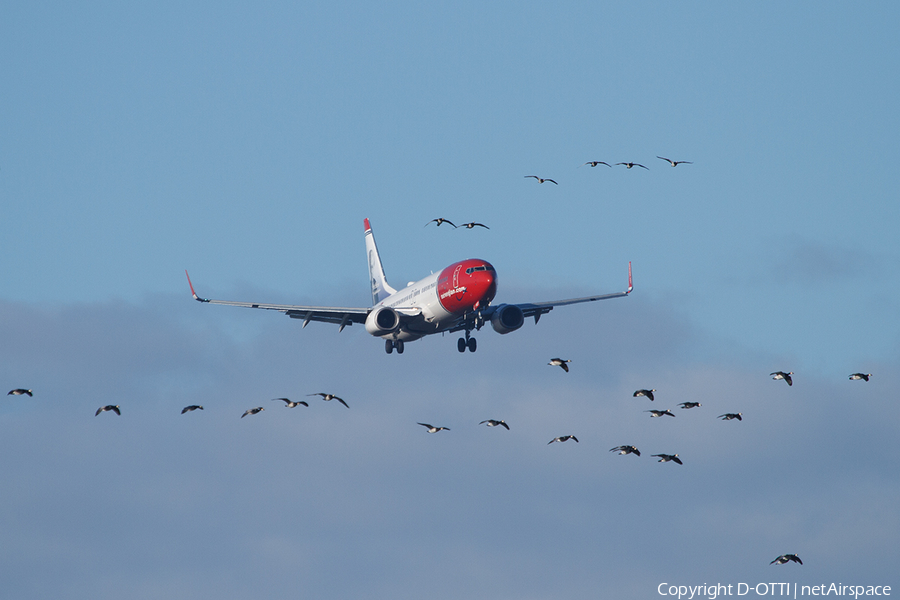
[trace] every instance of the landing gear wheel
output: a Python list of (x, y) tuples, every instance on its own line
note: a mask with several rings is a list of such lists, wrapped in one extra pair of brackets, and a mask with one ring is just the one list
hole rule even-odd
[(402, 354), (404, 351), (404, 342), (401, 340), (397, 340), (394, 344), (398, 354)]
[(476, 351), (477, 347), (476, 339), (474, 338), (470, 338), (467, 343), (467, 344), (469, 351), (474, 353)]
[(463, 338), (459, 338), (458, 341), (458, 350), (460, 353), (464, 353), (466, 349), (467, 345), (466, 340)]
[(392, 353), (394, 348), (394, 344), (392, 340), (385, 340), (385, 350), (387, 354), (391, 354)]

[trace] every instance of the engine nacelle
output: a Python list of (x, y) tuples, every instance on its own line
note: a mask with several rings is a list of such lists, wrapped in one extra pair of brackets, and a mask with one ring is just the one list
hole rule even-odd
[(400, 318), (398, 313), (393, 309), (386, 306), (382, 306), (370, 312), (366, 319), (365, 328), (368, 333), (375, 336), (380, 336), (396, 332), (399, 328), (400, 324)]
[(497, 307), (491, 316), (491, 324), (494, 330), (502, 335), (519, 329), (524, 323), (524, 315), (522, 310), (516, 305), (506, 305), (504, 304)]

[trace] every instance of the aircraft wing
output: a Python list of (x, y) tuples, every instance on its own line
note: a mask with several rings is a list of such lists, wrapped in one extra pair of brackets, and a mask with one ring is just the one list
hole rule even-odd
[[(534, 317), (536, 324), (539, 320), (541, 315), (545, 314), (551, 311), (554, 307), (595, 301), (628, 296), (633, 289), (631, 262), (629, 262), (628, 273), (628, 287), (626, 291), (585, 297), (542, 302), (528, 303), (521, 303), (514, 305), (522, 310), (524, 317)], [(485, 319), (490, 319), (490, 311), (483, 315)], [(491, 309), (496, 308), (492, 306)]]
[(197, 295), (186, 270), (186, 273), (190, 288), (194, 299), (200, 302), (214, 304), (279, 311), (294, 319), (302, 319), (304, 328), (311, 321), (339, 324), (342, 331), (345, 326), (355, 323), (364, 324), (370, 309), (366, 308), (325, 307), (318, 306), (286, 305), (218, 300), (203, 298)]
[(587, 302), (602, 300), (627, 296), (631, 290), (628, 291), (609, 294), (545, 302), (531, 303), (522, 303), (516, 305), (523, 311), (524, 317), (534, 317), (536, 323), (541, 315), (550, 312), (554, 307)]

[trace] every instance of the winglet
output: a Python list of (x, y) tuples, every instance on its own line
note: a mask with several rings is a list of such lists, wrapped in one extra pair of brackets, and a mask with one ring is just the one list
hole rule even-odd
[(195, 292), (193, 287), (188, 273), (186, 269), (185, 272), (188, 280), (192, 295), (195, 300), (202, 302), (209, 302), (209, 300), (207, 299), (200, 298)]
[(365, 233), (366, 232), (367, 233), (371, 231), (371, 229), (368, 218), (364, 218)]
[(633, 289), (632, 270), (631, 261), (629, 261), (628, 274), (628, 287), (626, 293), (630, 293)]

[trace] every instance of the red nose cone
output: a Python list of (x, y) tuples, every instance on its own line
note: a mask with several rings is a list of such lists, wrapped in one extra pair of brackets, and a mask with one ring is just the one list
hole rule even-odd
[(472, 311), (486, 307), (493, 299), (496, 293), (497, 285), (497, 279), (496, 272), (489, 262), (478, 259), (469, 259), (452, 265), (443, 270), (438, 279), (438, 293), (441, 304), (449, 312), (454, 314)]

